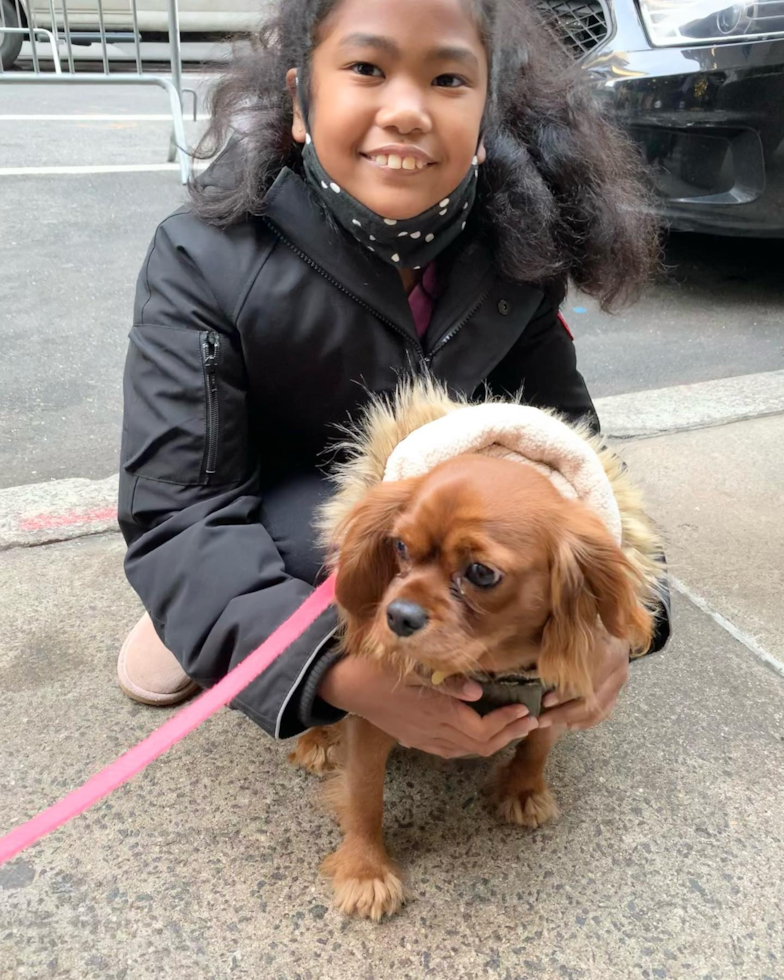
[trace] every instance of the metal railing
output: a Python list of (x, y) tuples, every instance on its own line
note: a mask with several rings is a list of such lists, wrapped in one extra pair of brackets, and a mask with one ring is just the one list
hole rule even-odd
[[(102, 0), (94, 0), (97, 19), (93, 29), (71, 31), (67, 0), (13, 0), (17, 23), (11, 27), (6, 16), (6, 6), (0, 1), (0, 38), (23, 35), (31, 42), (32, 72), (4, 68), (0, 58), (0, 83), (26, 84), (117, 85), (139, 85), (156, 86), (165, 90), (169, 98), (172, 122), (168, 161), (179, 160), (181, 183), (186, 183), (190, 174), (190, 156), (184, 130), (178, 0), (168, 0), (168, 24), (171, 78), (145, 72), (142, 59), (137, 0), (129, 0), (131, 20), (128, 30), (119, 31), (107, 28)], [(82, 43), (101, 43), (102, 72), (76, 67), (73, 50), (75, 40)], [(108, 45), (121, 40), (134, 42), (135, 69), (111, 72)], [(49, 41), (53, 66), (52, 71), (43, 71), (36, 42), (39, 38)], [(64, 45), (67, 70), (63, 70), (61, 50)], [(84, 20), (83, 7), (80, 11), (80, 19)]]

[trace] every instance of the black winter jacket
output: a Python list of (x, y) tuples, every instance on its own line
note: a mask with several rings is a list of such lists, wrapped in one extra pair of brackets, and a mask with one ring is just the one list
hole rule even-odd
[[(323, 557), (315, 545), (310, 518), (328, 493), (325, 449), (336, 436), (334, 426), (355, 415), (372, 392), (391, 394), (401, 373), (427, 370), (459, 393), (514, 393), (522, 387), (527, 403), (557, 409), (571, 419), (596, 415), (584, 382), (577, 370), (573, 342), (540, 289), (499, 279), (484, 248), (474, 241), (463, 245), (447, 276), (429, 328), (420, 342), (399, 275), (329, 224), (298, 175), (283, 170), (267, 196), (265, 215), (222, 229), (207, 224), (185, 207), (159, 225), (140, 274), (125, 372), (119, 523), (128, 546), (124, 569), (163, 641), (194, 680), (209, 687), (265, 640), (302, 603), (320, 577)], [(336, 628), (336, 615), (331, 608), (232, 704), (276, 737), (291, 737), (309, 726), (336, 721), (341, 716), (315, 694)], [(228, 179), (218, 162), (202, 179), (203, 183)], [(656, 647), (664, 644), (669, 627), (663, 612)]]

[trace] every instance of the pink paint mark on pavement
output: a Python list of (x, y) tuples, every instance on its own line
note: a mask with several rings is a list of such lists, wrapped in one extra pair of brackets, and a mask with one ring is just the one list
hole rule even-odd
[(81, 524), (104, 522), (110, 520), (116, 520), (117, 512), (116, 507), (105, 507), (88, 510), (78, 510), (60, 514), (42, 514), (27, 518), (19, 522), (19, 529), (25, 531), (51, 530)]

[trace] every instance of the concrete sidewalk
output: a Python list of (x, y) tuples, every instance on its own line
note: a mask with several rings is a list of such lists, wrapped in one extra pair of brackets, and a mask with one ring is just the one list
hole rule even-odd
[[(2, 980), (243, 977), (313, 980), (400, 980), (426, 977), (567, 980), (779, 980), (784, 974), (784, 806), (784, 678), (759, 658), (784, 659), (782, 484), (783, 415), (629, 442), (621, 447), (668, 536), (673, 572), (683, 591), (674, 595), (675, 639), (666, 653), (639, 662), (614, 718), (593, 732), (568, 735), (553, 753), (550, 779), (564, 814), (558, 823), (530, 835), (496, 823), (480, 792), (490, 767), (479, 760), (445, 764), (421, 755), (399, 751), (389, 769), (386, 821), (390, 846), (403, 862), (416, 900), (383, 926), (344, 919), (330, 907), (330, 890), (316, 877), (319, 861), (338, 841), (337, 831), (319, 804), (319, 782), (287, 766), (288, 745), (273, 743), (240, 714), (224, 711), (101, 805), (0, 869), (0, 976)], [(0, 623), (0, 834), (53, 802), (160, 724), (169, 713), (132, 704), (115, 687), (114, 666), (120, 642), (141, 611), (122, 574), (123, 543), (115, 533), (32, 547), (12, 547), (2, 553)]]

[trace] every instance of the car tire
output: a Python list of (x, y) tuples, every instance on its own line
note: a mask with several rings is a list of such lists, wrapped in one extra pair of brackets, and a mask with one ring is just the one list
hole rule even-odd
[[(0, 34), (0, 61), (4, 70), (11, 69), (19, 55), (25, 36), (21, 34)], [(3, 9), (4, 19), (0, 19), (0, 25), (4, 24), (8, 27), (19, 27), (16, 11), (16, 4), (11, 0), (0, 0)]]

